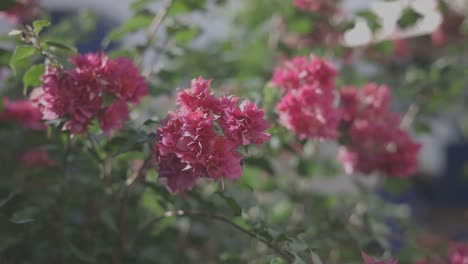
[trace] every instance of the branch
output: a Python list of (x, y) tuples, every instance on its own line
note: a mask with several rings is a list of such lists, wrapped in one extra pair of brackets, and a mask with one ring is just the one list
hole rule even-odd
[(186, 211), (178, 210), (176, 211), (168, 211), (164, 213), (164, 215), (153, 219), (142, 226), (138, 232), (130, 241), (131, 244), (138, 238), (140, 234), (146, 233), (153, 225), (162, 220), (168, 217), (179, 216), (197, 217), (201, 217), (213, 220), (227, 224), (239, 231), (264, 244), (269, 248), (274, 251), (283, 259), (288, 263), (293, 263), (294, 259), (285, 251), (276, 245), (270, 242), (256, 233), (247, 229), (246, 229), (230, 220), (230, 219), (226, 217), (221, 215), (213, 214), (197, 211)]

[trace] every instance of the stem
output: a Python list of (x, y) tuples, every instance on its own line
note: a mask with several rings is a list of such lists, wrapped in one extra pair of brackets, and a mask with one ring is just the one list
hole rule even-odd
[(65, 250), (64, 248), (66, 243), (65, 236), (65, 223), (66, 191), (66, 177), (68, 169), (69, 163), (69, 158), (71, 151), (71, 137), (70, 134), (67, 139), (65, 151), (63, 158), (62, 176), (60, 182), (59, 205), (59, 216), (58, 214), (59, 222), (58, 226), (59, 230), (59, 263), (65, 263), (64, 258), (64, 254)]
[(138, 232), (130, 241), (132, 243), (138, 238), (140, 234), (145, 233), (156, 223), (168, 217), (179, 216), (197, 217), (201, 217), (213, 220), (227, 224), (239, 231), (264, 244), (269, 248), (274, 251), (284, 260), (288, 263), (293, 263), (294, 259), (285, 251), (276, 245), (270, 242), (262, 237), (256, 233), (244, 228), (241, 226), (235, 223), (225, 216), (197, 211), (186, 211), (178, 210), (176, 211), (168, 211), (162, 216), (155, 218), (144, 225)]

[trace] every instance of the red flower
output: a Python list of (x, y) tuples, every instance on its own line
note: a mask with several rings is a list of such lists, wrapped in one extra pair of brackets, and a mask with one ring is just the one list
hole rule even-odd
[[(65, 71), (52, 67), (47, 67), (45, 73), (41, 76), (42, 86), (35, 89), (31, 96), (33, 100), (39, 107), (44, 119), (49, 120), (65, 118), (63, 129), (68, 130), (75, 134), (84, 133), (93, 119), (98, 118), (102, 129), (107, 134), (122, 127), (122, 123), (128, 119), (128, 111), (127, 102), (138, 103), (147, 92), (147, 88), (143, 78), (138, 74), (138, 70), (128, 59), (122, 58), (111, 60), (102, 53), (91, 53), (83, 55), (78, 55), (70, 60), (76, 67)], [(109, 107), (103, 107), (104, 95), (113, 100)]]
[(392, 176), (401, 177), (405, 177), (412, 174), (416, 171), (418, 162), (417, 158), (420, 148), (420, 144), (413, 142), (407, 132), (399, 127), (400, 118), (389, 110), (389, 105), (390, 95), (387, 87), (373, 84), (369, 84), (364, 86), (360, 91), (355, 88), (344, 88), (340, 90), (341, 97), (340, 106), (342, 110), (342, 122), (344, 130), (345, 145), (341, 148), (338, 159), (343, 165), (347, 173), (351, 173), (356, 171), (367, 174), (377, 171), (383, 172)]
[(164, 179), (170, 192), (175, 193), (184, 191), (192, 188), (199, 177), (207, 177), (215, 180), (222, 179), (235, 179), (241, 176), (241, 157), (236, 151), (241, 145), (254, 144), (263, 144), (270, 136), (264, 131), (268, 128), (268, 124), (263, 118), (263, 110), (250, 102), (245, 102), (237, 106), (238, 98), (225, 96), (218, 99), (210, 90), (210, 82), (200, 78), (191, 82), (191, 88), (179, 91), (177, 100), (179, 108), (176, 112), (170, 113), (156, 132), (156, 141), (154, 145), (154, 153), (159, 165), (158, 170), (160, 177)]
[(46, 130), (46, 125), (41, 122), (41, 114), (31, 101), (27, 100), (10, 101), (6, 96), (3, 100), (3, 110), (0, 114), (0, 120), (6, 122), (11, 122), (16, 123), (25, 128), (36, 130)]

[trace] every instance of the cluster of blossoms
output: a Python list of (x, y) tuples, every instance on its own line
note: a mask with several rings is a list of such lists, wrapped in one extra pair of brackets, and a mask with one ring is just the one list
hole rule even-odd
[(301, 139), (311, 138), (332, 139), (337, 138), (337, 127), (339, 123), (340, 115), (338, 110), (333, 106), (334, 102), (334, 79), (336, 75), (336, 70), (328, 63), (322, 59), (312, 56), (309, 59), (304, 57), (296, 57), (284, 63), (284, 67), (276, 69), (273, 74), (272, 83), (278, 86), (285, 94), (276, 107), (279, 117), (279, 122)]
[(448, 252), (447, 256), (442, 259), (444, 260), (420, 260), (415, 263), (416, 264), (464, 264), (468, 263), (468, 244), (464, 244), (456, 243), (451, 245)]
[(159, 164), (158, 168), (159, 176), (167, 181), (168, 190), (175, 193), (192, 188), (198, 178), (205, 177), (216, 180), (221, 179), (235, 179), (241, 176), (241, 157), (237, 151), (239, 147), (254, 144), (261, 145), (271, 136), (264, 131), (270, 126), (264, 119), (264, 111), (248, 100), (238, 105), (239, 98), (231, 96), (216, 97), (210, 90), (210, 82), (201, 78), (192, 80), (191, 89), (179, 90), (177, 97), (178, 111), (171, 112), (163, 122), (162, 126), (157, 129), (154, 147), (154, 153)]
[(33, 168), (36, 167), (51, 167), (55, 165), (55, 161), (51, 160), (46, 151), (41, 149), (33, 149), (27, 151), (22, 154), (20, 160), (21, 164), (27, 167)]
[(14, 24), (16, 24), (21, 22), (25, 20), (31, 19), (34, 15), (36, 7), (36, 1), (34, 0), (16, 0), (16, 3), (10, 8), (6, 10), (2, 11), (0, 11), (0, 18), (4, 18), (10, 22)]
[(93, 119), (97, 119), (102, 130), (107, 134), (114, 130), (120, 129), (129, 116), (128, 103), (138, 104), (143, 96), (147, 94), (147, 86), (137, 67), (135, 67), (129, 59), (121, 57), (114, 60), (110, 59), (103, 53), (92, 53), (83, 55), (78, 55), (70, 59), (75, 68), (64, 70), (49, 65), (41, 77), (42, 85), (34, 90), (31, 95), (31, 100), (37, 104), (42, 114), (42, 118), (46, 120), (55, 120), (63, 117), (66, 121), (62, 129), (67, 130), (74, 134), (86, 133), (88, 126)]
[[(311, 56), (309, 60), (304, 57), (297, 57), (286, 62), (284, 67), (276, 69), (273, 74), (272, 83), (278, 86), (285, 94), (276, 107), (279, 117), (279, 122), (300, 139), (312, 138), (325, 139), (335, 139), (339, 136), (343, 139), (345, 146), (341, 148), (338, 158), (348, 173), (359, 172), (367, 174), (375, 171), (379, 171), (393, 176), (402, 177), (413, 174), (417, 167), (417, 155), (421, 146), (412, 141), (407, 131), (399, 128), (400, 118), (389, 110), (390, 95), (387, 87), (373, 84), (365, 85), (362, 89), (350, 88), (344, 88), (340, 90), (340, 105), (335, 107), (334, 80), (337, 72), (331, 65), (322, 59)], [(340, 136), (337, 127), (342, 128)]]
[(361, 89), (351, 88), (344, 88), (340, 90), (340, 106), (342, 110), (342, 127), (344, 128), (345, 146), (341, 148), (338, 159), (343, 163), (345, 170), (349, 173), (356, 171), (368, 174), (374, 171), (380, 171), (386, 174), (398, 177), (404, 177), (413, 174), (417, 168), (417, 155), (421, 145), (412, 141), (407, 131), (399, 128), (400, 118), (389, 110), (390, 96), (387, 86), (378, 86), (374, 84), (367, 84)]
[(38, 109), (31, 101), (27, 100), (21, 100), (11, 101), (7, 98), (3, 98), (3, 109), (0, 115), (0, 121), (10, 123), (14, 123), (19, 125), (24, 128), (35, 130), (46, 130), (46, 125), (41, 122), (41, 114)]

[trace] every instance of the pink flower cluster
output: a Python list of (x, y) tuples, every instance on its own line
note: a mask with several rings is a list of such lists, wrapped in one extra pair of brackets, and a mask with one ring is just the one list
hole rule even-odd
[(36, 7), (36, 1), (34, 0), (16, 0), (16, 1), (15, 5), (11, 8), (7, 10), (3, 11), (0, 11), (0, 18), (3, 17), (7, 19), (10, 22), (14, 24), (19, 23), (24, 20), (27, 20), (32, 18), (34, 14)]
[(332, 139), (337, 138), (337, 127), (339, 123), (340, 117), (339, 111), (333, 106), (334, 100), (334, 79), (336, 75), (336, 71), (332, 65), (322, 59), (311, 55), (309, 59), (305, 57), (296, 57), (284, 63), (284, 67), (275, 69), (272, 80), (272, 83), (278, 86), (285, 94), (276, 107), (279, 117), (279, 122), (285, 127), (301, 139), (309, 138)]
[(158, 171), (160, 177), (166, 180), (169, 191), (176, 193), (192, 188), (198, 178), (205, 177), (216, 180), (225, 178), (230, 179), (235, 179), (241, 176), (241, 157), (236, 150), (240, 147), (252, 144), (263, 144), (271, 136), (264, 131), (270, 126), (264, 119), (264, 111), (248, 100), (238, 105), (239, 98), (231, 96), (216, 97), (210, 90), (210, 81), (199, 78), (191, 81), (191, 88), (179, 91), (177, 97), (178, 108), (176, 112), (171, 112), (163, 122), (162, 126), (157, 129), (154, 150), (155, 156), (159, 164)]
[(29, 150), (22, 154), (22, 155), (20, 159), (21, 163), (25, 166), (33, 168), (34, 167), (50, 167), (55, 165), (54, 161), (50, 159), (46, 151), (39, 149), (35, 149), (37, 150)]
[(35, 130), (46, 130), (46, 125), (41, 122), (41, 114), (31, 101), (27, 100), (23, 100), (11, 101), (7, 98), (3, 98), (3, 110), (0, 114), (0, 121), (16, 123), (25, 128)]
[(336, 12), (336, 4), (329, 0), (293, 0), (293, 4), (299, 9), (306, 11), (308, 11), (324, 13), (324, 15), (328, 14), (332, 14)]
[(437, 260), (428, 260), (422, 259), (415, 262), (414, 264), (467, 264), (468, 262), (468, 245), (466, 244), (455, 243), (450, 246), (450, 247), (447, 255), (442, 258), (438, 258)]
[(344, 130), (344, 145), (340, 150), (338, 157), (348, 173), (357, 171), (366, 174), (376, 171), (380, 171), (386, 174), (397, 177), (405, 177), (414, 173), (417, 168), (417, 156), (421, 145), (412, 141), (407, 131), (399, 128), (400, 118), (389, 110), (390, 95), (387, 86), (378, 86), (374, 84), (367, 84), (362, 89), (350, 88), (344, 88), (340, 90), (341, 98), (340, 106), (342, 110), (342, 123)]
[(143, 96), (147, 94), (147, 86), (144, 79), (140, 74), (138, 68), (134, 66), (130, 60), (126, 58), (109, 59), (104, 53), (92, 53), (83, 55), (78, 55), (70, 59), (75, 68), (64, 71), (52, 66), (47, 67), (41, 78), (43, 85), (35, 89), (31, 95), (32, 100), (39, 106), (43, 119), (50, 120), (62, 118), (66, 120), (63, 129), (75, 134), (85, 133), (92, 119), (97, 118), (102, 130), (107, 134), (114, 130), (120, 129), (129, 116), (128, 103), (138, 104)]
[(398, 264), (398, 261), (394, 259), (390, 259), (386, 261), (378, 261), (371, 257), (366, 254), (367, 253), (361, 252), (362, 258), (363, 256), (364, 264)]

